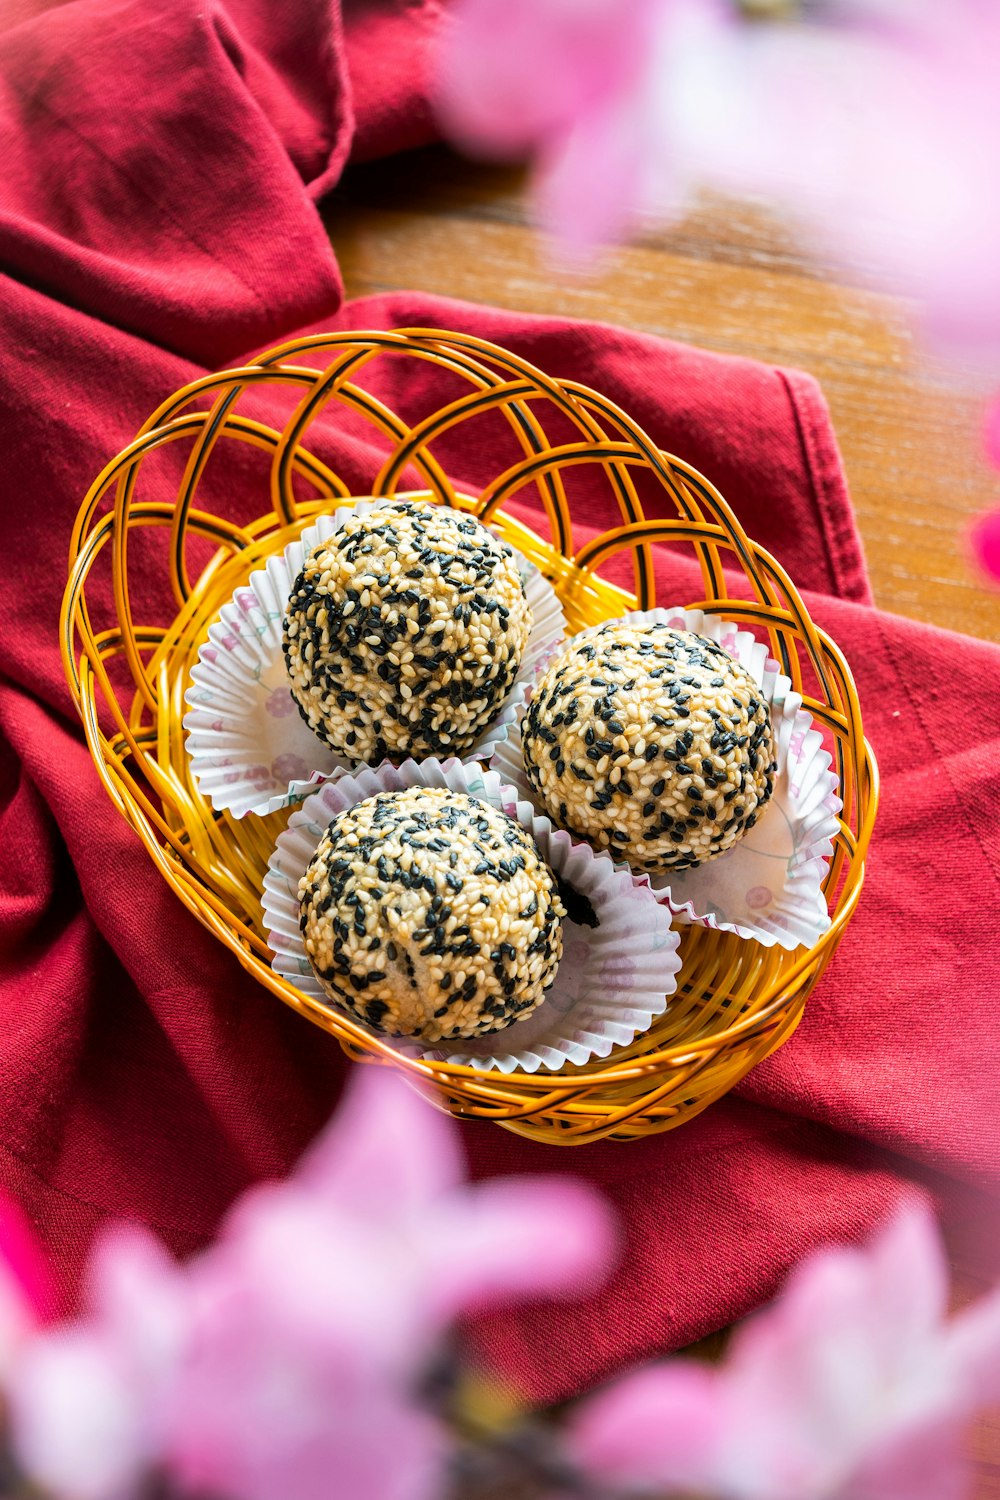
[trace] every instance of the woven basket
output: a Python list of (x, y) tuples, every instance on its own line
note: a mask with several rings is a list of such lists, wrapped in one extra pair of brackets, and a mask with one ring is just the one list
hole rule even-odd
[[(111, 797), (179, 898), (275, 996), (335, 1036), (352, 1058), (393, 1064), (430, 1087), (443, 1107), (460, 1116), (488, 1119), (522, 1135), (557, 1144), (633, 1139), (677, 1126), (719, 1097), (790, 1036), (858, 901), (877, 800), (877, 774), (849, 669), (835, 644), (813, 624), (796, 589), (775, 560), (751, 542), (712, 485), (681, 460), (665, 454), (614, 404), (575, 382), (552, 380), (524, 361), (475, 337), (433, 330), (321, 335), (284, 344), (250, 365), (201, 378), (170, 397), (94, 482), (76, 519), (61, 628), (65, 668), (97, 769)], [(211, 622), (234, 589), (321, 510), (348, 497), (348, 486), (303, 440), (328, 403), (339, 405), (339, 422), (378, 453), (364, 492), (382, 496), (413, 488), (412, 475), (440, 503), (472, 509), (543, 569), (560, 594), (570, 631), (655, 603), (652, 543), (686, 543), (702, 569), (704, 598), (685, 602), (767, 634), (772, 652), (832, 745), (844, 809), (826, 884), (833, 925), (814, 948), (790, 953), (696, 926), (683, 930), (681, 988), (664, 1017), (634, 1043), (582, 1068), (504, 1076), (402, 1057), (345, 1015), (304, 997), (270, 969), (259, 898), (267, 859), (288, 813), (237, 820), (214, 811), (193, 785), (184, 753), (182, 719), (190, 672)], [(432, 450), (445, 433), (488, 412), (508, 425), (510, 449), (504, 464), (474, 500), (457, 492)], [(358, 381), (373, 361), (424, 360), (446, 371), (458, 397), (431, 413), (404, 421)], [(250, 521), (227, 519), (203, 506), (206, 470), (228, 451), (245, 467), (253, 449), (265, 453), (270, 499)], [(574, 552), (567, 479), (576, 465), (598, 466), (622, 521)], [(504, 509), (526, 487), (540, 498), (553, 541), (547, 542)], [(600, 564), (625, 549), (633, 554), (635, 587), (630, 594), (596, 575)], [(294, 408), (281, 430), (249, 414), (261, 389)], [(652, 483), (673, 519), (646, 519), (637, 490)], [(732, 597), (722, 564), (746, 578), (751, 599)], [(138, 533), (149, 527), (161, 538), (159, 549)], [(99, 612), (110, 596), (114, 615), (102, 623)]]

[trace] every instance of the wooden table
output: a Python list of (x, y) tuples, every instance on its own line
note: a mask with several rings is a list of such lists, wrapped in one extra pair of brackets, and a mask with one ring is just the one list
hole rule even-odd
[[(609, 256), (601, 273), (585, 280), (554, 270), (529, 217), (518, 172), (465, 163), (442, 148), (435, 147), (351, 171), (326, 208), (326, 220), (350, 296), (410, 288), (525, 311), (606, 321), (718, 350), (805, 369), (818, 378), (829, 403), (860, 525), (877, 603), (886, 609), (984, 638), (1000, 639), (1000, 595), (977, 578), (962, 539), (969, 519), (1000, 501), (1000, 482), (979, 456), (984, 392), (972, 378), (948, 378), (917, 350), (910, 310), (902, 300), (845, 283), (806, 258), (777, 220), (752, 206), (710, 202), (673, 229), (652, 232)], [(972, 1437), (978, 1477), (976, 1500), (1000, 1497), (1000, 1423), (982, 1421)], [(955, 1267), (959, 1299), (966, 1300), (981, 1290), (960, 1264)]]
[(602, 272), (587, 280), (568, 276), (549, 265), (541, 238), (530, 224), (518, 173), (466, 163), (436, 147), (352, 171), (329, 205), (326, 217), (350, 296), (396, 289), (415, 289), (527, 311), (601, 320), (719, 350), (806, 369), (818, 378), (829, 403), (864, 541), (876, 599), (881, 607), (982, 637), (1000, 638), (1000, 594), (982, 586), (964, 549), (963, 532), (970, 518), (1000, 501), (1000, 482), (980, 457), (979, 431), (984, 400), (970, 378), (957, 388), (917, 352), (907, 305), (823, 275), (771, 216), (744, 205), (710, 203), (671, 231), (658, 231), (610, 255)]

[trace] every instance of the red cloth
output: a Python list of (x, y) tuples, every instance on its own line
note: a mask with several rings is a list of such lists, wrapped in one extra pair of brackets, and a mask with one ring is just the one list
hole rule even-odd
[[(178, 904), (99, 785), (62, 679), (55, 636), (69, 530), (86, 485), (164, 397), (193, 376), (304, 327), (435, 325), (470, 329), (509, 345), (547, 370), (594, 384), (719, 483), (753, 535), (778, 554), (853, 664), (885, 785), (862, 906), (793, 1040), (731, 1096), (682, 1130), (627, 1146), (606, 1143), (559, 1154), (483, 1124), (462, 1127), (475, 1174), (562, 1169), (596, 1181), (621, 1210), (629, 1250), (616, 1279), (591, 1301), (538, 1314), (505, 1309), (474, 1328), (486, 1356), (537, 1396), (563, 1396), (629, 1360), (685, 1342), (732, 1319), (768, 1295), (793, 1259), (820, 1240), (858, 1237), (916, 1180), (931, 1184), (954, 1213), (984, 1211), (997, 1185), (996, 1027), (998, 651), (874, 611), (833, 436), (818, 389), (809, 378), (624, 332), (399, 294), (343, 306), (340, 276), (313, 202), (338, 178), (353, 142), (366, 154), (422, 139), (429, 129), (419, 72), (436, 10), (431, 5), (348, 5), (345, 36), (330, 0), (74, 0), (8, 0), (0, 49), (0, 325), (6, 519), (0, 609), (0, 952), (0, 1171), (39, 1225), (70, 1288), (95, 1225), (109, 1216), (137, 1216), (183, 1253), (204, 1240), (233, 1196), (257, 1178), (285, 1170), (331, 1111), (346, 1067), (337, 1044), (274, 1002)], [(319, 440), (350, 482), (363, 490), (373, 474), (374, 451), (331, 411)], [(441, 451), (457, 480), (470, 488), (491, 471), (493, 433), (452, 437)], [(392, 400), (419, 402), (440, 378), (425, 365), (395, 360), (380, 378)], [(666, 552), (660, 559), (663, 597), (698, 593), (686, 564)], [(227, 491), (234, 512), (258, 513), (249, 472)], [(595, 525), (599, 500), (579, 477), (578, 513)]]

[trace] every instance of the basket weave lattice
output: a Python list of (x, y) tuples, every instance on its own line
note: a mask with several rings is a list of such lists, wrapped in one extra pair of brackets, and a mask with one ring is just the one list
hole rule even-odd
[[(165, 402), (91, 486), (74, 528), (61, 631), (65, 668), (98, 772), (111, 796), (178, 897), (274, 995), (334, 1035), (351, 1057), (392, 1063), (431, 1085), (443, 1107), (555, 1144), (635, 1138), (676, 1126), (715, 1100), (790, 1036), (858, 901), (877, 800), (877, 776), (849, 669), (835, 644), (813, 624), (795, 587), (775, 561), (748, 538), (713, 486), (681, 460), (664, 454), (613, 404), (575, 382), (552, 380), (524, 361), (475, 337), (431, 330), (326, 335), (285, 343), (252, 364), (194, 381)], [(236, 587), (320, 511), (349, 497), (347, 485), (304, 437), (330, 402), (339, 406), (352, 433), (370, 429), (368, 452), (380, 451), (363, 492), (384, 496), (418, 484), (440, 503), (469, 508), (493, 524), (554, 581), (571, 630), (656, 603), (651, 543), (686, 543), (700, 566), (705, 597), (680, 603), (725, 615), (760, 634), (832, 744), (845, 809), (827, 881), (833, 924), (815, 948), (790, 953), (698, 927), (684, 930), (679, 993), (650, 1031), (604, 1061), (551, 1073), (500, 1075), (403, 1058), (345, 1016), (304, 997), (271, 971), (261, 921), (260, 896), (267, 857), (288, 814), (238, 820), (214, 812), (194, 786), (184, 753), (182, 719), (191, 668), (211, 622)], [(452, 429), (485, 413), (506, 421), (511, 446), (505, 462), (474, 500), (456, 491), (433, 450)], [(371, 393), (365, 372), (398, 358), (432, 362), (461, 393), (445, 406), (406, 420)], [(204, 500), (206, 473), (226, 450), (245, 461), (249, 450), (264, 450), (271, 507), (247, 522), (224, 519)], [(598, 469), (621, 522), (575, 549), (567, 473), (578, 464)], [(539, 497), (552, 538), (548, 542), (504, 508), (522, 490)], [(630, 594), (596, 575), (600, 564), (625, 549), (633, 555), (635, 588)], [(290, 392), (297, 403), (280, 429), (246, 412)], [(646, 519), (637, 489), (652, 482), (670, 519)], [(152, 454), (175, 465), (144, 493)], [(745, 578), (751, 598), (734, 598), (722, 566)], [(148, 546), (148, 527), (168, 545)]]

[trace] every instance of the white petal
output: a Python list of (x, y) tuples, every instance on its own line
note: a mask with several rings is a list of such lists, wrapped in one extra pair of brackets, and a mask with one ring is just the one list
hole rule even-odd
[(117, 1500), (127, 1494), (146, 1457), (139, 1397), (107, 1346), (89, 1331), (73, 1328), (39, 1335), (23, 1352), (9, 1390), (15, 1451), (27, 1472), (59, 1500)]

